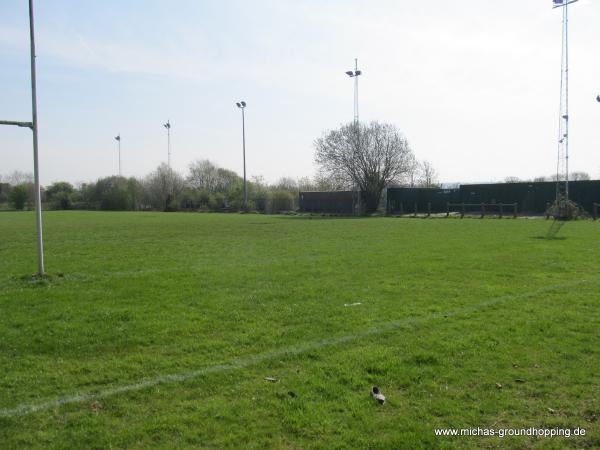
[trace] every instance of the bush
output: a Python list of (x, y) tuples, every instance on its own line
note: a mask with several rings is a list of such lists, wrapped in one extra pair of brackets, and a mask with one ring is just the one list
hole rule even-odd
[(209, 198), (208, 205), (209, 209), (213, 210), (217, 210), (221, 209), (225, 207), (225, 197), (223, 193), (222, 193), (216, 192), (218, 193), (211, 194)]
[(269, 207), (269, 212), (274, 213), (285, 211), (290, 211), (294, 209), (294, 202), (295, 198), (293, 194), (286, 190), (276, 190), (271, 192), (270, 196)]
[(51, 204), (54, 209), (71, 209), (73, 201), (72, 202), (72, 197), (75, 191), (73, 186), (67, 182), (56, 182), (45, 189), (46, 198)]
[(54, 195), (52, 204), (53, 202), (54, 209), (58, 209), (67, 210), (72, 208), (71, 194), (63, 191), (58, 193)]
[(0, 204), (5, 203), (9, 201), (9, 193), (11, 189), (11, 188), (10, 184), (6, 183), (0, 183)]
[(23, 210), (30, 197), (30, 186), (27, 184), (18, 184), (12, 188), (9, 194), (9, 200), (16, 210)]

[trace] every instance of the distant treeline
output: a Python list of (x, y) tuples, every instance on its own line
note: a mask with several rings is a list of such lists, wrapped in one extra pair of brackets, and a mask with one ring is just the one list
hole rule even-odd
[[(188, 172), (185, 176), (164, 164), (143, 178), (112, 176), (101, 178), (94, 182), (75, 185), (64, 181), (55, 182), (41, 189), (43, 207), (47, 209), (62, 210), (113, 210), (132, 211), (143, 210), (166, 211), (234, 211), (243, 209), (244, 186), (243, 178), (233, 171), (219, 167), (207, 160), (199, 160), (190, 164)], [(274, 184), (268, 184), (259, 176), (247, 181), (248, 197), (247, 210), (270, 213), (295, 210), (298, 206), (298, 190), (328, 190), (337, 188), (324, 179), (294, 178), (282, 178)], [(16, 172), (0, 180), (0, 208), (9, 208), (19, 210), (34, 208), (33, 177), (29, 174)]]

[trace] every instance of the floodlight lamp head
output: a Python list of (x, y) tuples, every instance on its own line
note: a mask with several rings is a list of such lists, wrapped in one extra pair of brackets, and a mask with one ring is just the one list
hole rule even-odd
[(599, 102), (600, 104), (600, 96), (599, 94), (596, 98), (597, 102)]
[(349, 77), (353, 77), (354, 75), (355, 74), (351, 71), (347, 71), (345, 72)]
[(245, 101), (241, 101), (241, 103), (242, 107), (246, 107), (246, 102)]
[(355, 76), (361, 75), (362, 73), (362, 71), (358, 70), (355, 71)]
[(120, 141), (121, 140), (120, 133), (119, 135), (115, 137), (115, 140)]
[(241, 104), (238, 102), (236, 102), (237, 107), (240, 108), (241, 108)]

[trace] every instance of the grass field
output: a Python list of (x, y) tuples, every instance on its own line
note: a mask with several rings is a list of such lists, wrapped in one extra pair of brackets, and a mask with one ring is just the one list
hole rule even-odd
[[(42, 283), (25, 276), (36, 270), (34, 214), (3, 212), (0, 221), (0, 448), (373, 448), (600, 448), (600, 224), (587, 221), (566, 224), (557, 239), (542, 239), (550, 223), (543, 220), (445, 219), (344, 219), (249, 215), (70, 212), (45, 212), (46, 268), (51, 277)], [(433, 431), (437, 428), (585, 428), (586, 436), (563, 438), (507, 437), (438, 437)], [(385, 406), (377, 405), (368, 394), (374, 384), (388, 397)]]

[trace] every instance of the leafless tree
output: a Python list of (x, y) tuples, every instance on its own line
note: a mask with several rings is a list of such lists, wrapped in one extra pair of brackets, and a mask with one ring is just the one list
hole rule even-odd
[(197, 160), (189, 165), (189, 173), (187, 179), (188, 182), (193, 188), (205, 190), (210, 193), (223, 192), (227, 191), (232, 185), (240, 180), (240, 177), (234, 172), (230, 170), (218, 167), (209, 160)]
[(294, 179), (290, 177), (282, 177), (275, 183), (274, 187), (277, 189), (285, 190), (290, 191), (298, 191), (298, 182)]
[(347, 124), (336, 130), (331, 131), (315, 141), (315, 161), (323, 173), (335, 180), (358, 187), (361, 192), (367, 213), (377, 210), (383, 189), (391, 183), (398, 182), (407, 175), (412, 154), (407, 141), (400, 131), (394, 125), (375, 122), (368, 124)]
[(309, 178), (311, 177), (300, 177), (302, 178), (298, 178), (297, 182), (299, 191), (312, 191), (316, 190), (315, 185), (315, 183)]
[(194, 188), (199, 189), (203, 189), (209, 192), (215, 192), (218, 183), (217, 170), (218, 169), (210, 160), (196, 160), (189, 165), (189, 173), (187, 179), (188, 183)]
[(504, 179), (504, 183), (517, 183), (523, 181), (519, 178), (514, 176), (509, 176)]
[(172, 203), (183, 190), (185, 186), (185, 182), (182, 176), (167, 165), (163, 163), (153, 172), (148, 175), (144, 181), (144, 189), (147, 199), (153, 208), (168, 210), (172, 209)]
[(438, 179), (438, 175), (432, 163), (428, 161), (424, 161), (419, 164), (419, 187), (432, 188), (439, 186)]
[(411, 187), (415, 187), (418, 181), (419, 173), (419, 163), (416, 158), (412, 153), (407, 161), (407, 184)]
[(5, 182), (13, 186), (20, 184), (24, 184), (33, 183), (34, 178), (32, 173), (28, 173), (22, 172), (15, 170), (14, 172), (4, 177), (4, 182)]
[(578, 172), (572, 172), (570, 175), (570, 179), (573, 181), (578, 181), (591, 180), (591, 178), (589, 174), (585, 172), (581, 171), (576, 171)]

